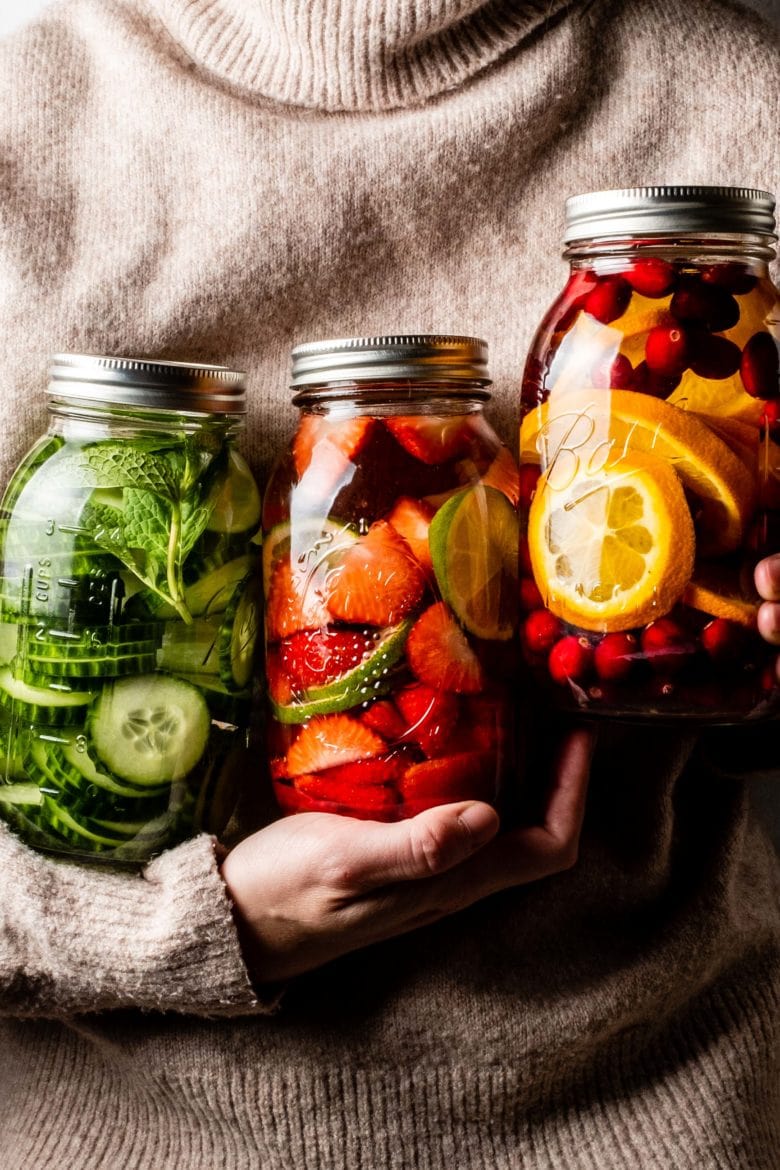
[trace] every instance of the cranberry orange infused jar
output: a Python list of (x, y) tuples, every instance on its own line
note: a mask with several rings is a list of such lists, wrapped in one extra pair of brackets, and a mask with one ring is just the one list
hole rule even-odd
[(393, 821), (440, 803), (473, 798), (496, 802), (509, 754), (511, 680), (515, 663), (517, 578), (517, 464), (482, 416), (487, 394), (486, 344), (470, 337), (402, 336), (333, 341), (299, 346), (293, 353), (293, 389), (302, 414), (291, 447), (272, 477), (264, 502), (264, 569), (271, 770), (278, 802), (285, 812), (318, 810)]
[(3, 754), (0, 812), (31, 845), (94, 861), (137, 862), (201, 828), (219, 834), (232, 814), (235, 777), (249, 722), (249, 695), (260, 600), (259, 493), (247, 465), (234, 446), (245, 407), (243, 375), (221, 367), (61, 354), (52, 366), (49, 430), (22, 461), (2, 499), (0, 626), (0, 731)]
[(755, 633), (758, 600), (751, 581), (757, 558), (780, 547), (780, 388), (778, 382), (780, 304), (766, 267), (774, 252), (774, 200), (762, 191), (707, 187), (661, 187), (594, 193), (567, 202), (566, 254), (572, 266), (568, 284), (541, 324), (528, 359), (521, 397), (522, 597), (530, 599), (521, 629), (525, 652), (536, 672), (572, 705), (609, 715), (691, 717), (726, 722), (770, 713), (775, 696), (774, 654)]

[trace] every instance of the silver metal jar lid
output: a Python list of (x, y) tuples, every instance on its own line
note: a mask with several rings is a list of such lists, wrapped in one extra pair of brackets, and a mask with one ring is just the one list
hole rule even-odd
[(385, 335), (380, 336), (330, 340), (299, 345), (292, 350), (292, 388), (296, 389), (337, 382), (393, 381), (436, 383), (468, 383), (472, 386), (485, 386), (491, 384), (487, 368), (488, 344), (479, 338), (447, 335)]
[(172, 361), (78, 354), (57, 354), (51, 359), (49, 392), (52, 399), (87, 402), (182, 411), (186, 412), (239, 414), (246, 412), (246, 393), (245, 374), (223, 366)]
[(775, 199), (770, 192), (750, 188), (688, 185), (677, 186), (652, 186), (594, 192), (572, 196), (566, 202), (565, 243), (591, 239), (620, 238), (660, 234), (707, 233), (752, 233), (775, 236)]

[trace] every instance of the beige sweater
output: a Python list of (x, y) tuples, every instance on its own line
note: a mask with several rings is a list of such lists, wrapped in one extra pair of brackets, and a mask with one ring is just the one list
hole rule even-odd
[[(245, 449), (262, 473), (293, 422), (286, 383), (289, 346), (304, 339), (394, 330), (474, 332), (491, 340), (496, 422), (511, 440), (521, 365), (535, 323), (561, 282), (562, 199), (570, 192), (644, 182), (709, 180), (780, 188), (778, 42), (756, 19), (723, 0), (489, 0), (66, 0), (0, 48), (0, 320), (4, 339), (2, 480), (42, 425), (46, 356), (57, 349), (224, 360), (250, 371), (251, 407)], [(106, 874), (39, 857), (0, 829), (0, 1163), (4, 1170), (233, 1170), (516, 1170), (776, 1170), (780, 1160), (780, 883), (776, 856), (749, 817), (740, 771), (758, 766), (777, 772), (771, 735), (747, 730), (695, 738), (666, 731), (603, 732), (579, 865), (565, 875), (491, 899), (444, 923), (350, 957), (294, 982), (272, 1016), (273, 993), (258, 1005), (249, 985), (209, 840), (200, 839), (164, 854), (141, 877)]]

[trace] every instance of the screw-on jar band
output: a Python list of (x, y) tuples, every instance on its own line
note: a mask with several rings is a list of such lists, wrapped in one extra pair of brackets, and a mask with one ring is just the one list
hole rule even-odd
[[(386, 335), (333, 340), (298, 345), (292, 352), (292, 388), (298, 390), (335, 383), (414, 381), (434, 385), (438, 383), (449, 385), (466, 384), (472, 388), (490, 385), (487, 367), (488, 346), (485, 341), (472, 337), (441, 335)], [(481, 391), (479, 396), (487, 398), (487, 393)]]
[(50, 366), (50, 395), (53, 400), (65, 400), (202, 413), (240, 414), (246, 412), (246, 387), (244, 373), (223, 366), (171, 361), (79, 354), (58, 354), (53, 357)]
[(679, 186), (652, 186), (594, 192), (573, 196), (566, 200), (566, 226), (564, 240), (567, 244), (583, 240), (612, 239), (660, 234), (725, 233), (768, 235), (775, 239), (775, 199), (768, 191), (737, 187), (683, 185)]

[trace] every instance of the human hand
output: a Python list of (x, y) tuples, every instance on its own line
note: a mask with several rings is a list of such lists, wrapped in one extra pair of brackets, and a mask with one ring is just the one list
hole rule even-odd
[(780, 645), (780, 554), (775, 554), (761, 560), (756, 566), (754, 573), (755, 586), (763, 601), (758, 611), (757, 624), (759, 632), (766, 641), (774, 645)]
[(232, 902), (248, 966), (259, 983), (281, 980), (311, 970), (343, 954), (428, 924), (499, 890), (534, 881), (571, 867), (576, 861), (594, 738), (590, 731), (577, 730), (566, 737), (556, 763), (542, 824), (498, 834), (499, 818), (489, 805), (479, 802), (459, 802), (428, 810), (410, 819), (391, 824), (355, 820), (333, 814), (305, 813), (281, 819), (240, 842), (223, 862), (221, 872)]

